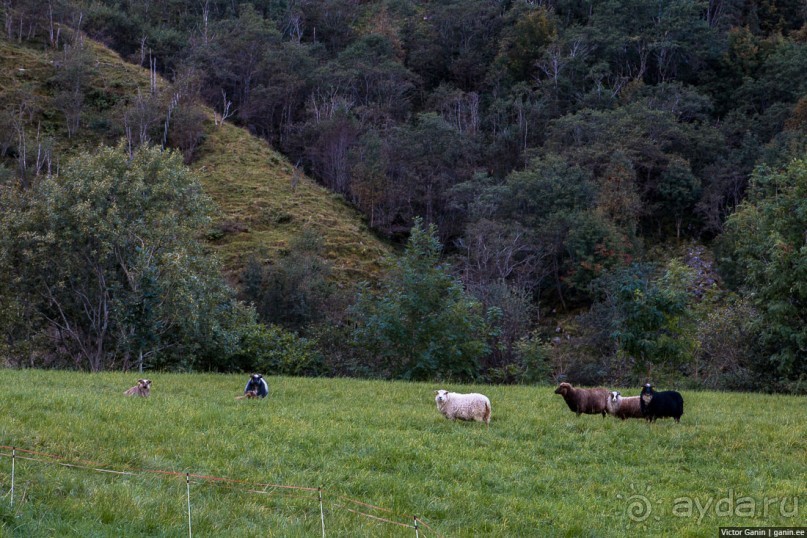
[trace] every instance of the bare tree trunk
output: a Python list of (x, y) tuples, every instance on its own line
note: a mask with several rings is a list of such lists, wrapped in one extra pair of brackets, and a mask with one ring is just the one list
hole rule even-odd
[(561, 286), (557, 256), (553, 256), (553, 270), (556, 289), (559, 299), (564, 310), (565, 311), (567, 307), (564, 299)]
[(164, 131), (162, 145), (162, 150), (166, 149), (168, 136), (170, 125), (171, 116), (178, 105), (181, 96), (179, 92), (175, 93), (170, 102), (167, 110), (165, 123), (164, 124)]
[(209, 19), (209, 0), (205, 0), (203, 7), (202, 17), (203, 19), (203, 43), (208, 44), (209, 37), (208, 33)]
[(8, 39), (11, 40), (13, 39), (13, 19), (11, 11), (11, 0), (4, 0), (3, 4), (5, 17), (4, 26)]

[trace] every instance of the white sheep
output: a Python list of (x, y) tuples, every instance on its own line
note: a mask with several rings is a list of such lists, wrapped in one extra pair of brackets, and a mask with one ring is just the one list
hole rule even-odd
[(627, 397), (623, 397), (620, 392), (616, 391), (609, 392), (609, 397), (606, 403), (606, 409), (609, 414), (624, 420), (627, 418), (643, 418), (640, 406), (639, 396)]
[(435, 400), (438, 410), (448, 419), (473, 420), (483, 422), (489, 427), (491, 408), (490, 400), (484, 395), (476, 393), (463, 394), (441, 390), (435, 390)]

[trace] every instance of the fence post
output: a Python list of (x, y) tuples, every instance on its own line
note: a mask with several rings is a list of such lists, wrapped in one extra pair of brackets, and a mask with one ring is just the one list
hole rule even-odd
[(16, 452), (15, 447), (12, 447), (12, 459), (11, 482), (10, 505), (13, 510), (14, 497), (14, 493), (15, 471), (15, 466)]
[(325, 538), (326, 534), (325, 533), (324, 512), (323, 505), (322, 488), (321, 485), (318, 489), (319, 497), (319, 501), (321, 517), (321, 521), (322, 537)]
[(192, 538), (191, 515), (190, 491), (189, 473), (186, 473), (187, 500), (188, 514), (188, 524), (189, 538)]

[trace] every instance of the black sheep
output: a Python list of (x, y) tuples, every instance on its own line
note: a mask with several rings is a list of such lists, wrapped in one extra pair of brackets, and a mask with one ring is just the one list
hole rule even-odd
[(643, 388), (640, 395), (640, 406), (642, 414), (648, 422), (654, 422), (657, 418), (672, 417), (676, 422), (680, 422), (680, 418), (684, 412), (683, 407), (683, 397), (676, 391), (670, 391), (656, 392), (651, 384), (647, 383)]

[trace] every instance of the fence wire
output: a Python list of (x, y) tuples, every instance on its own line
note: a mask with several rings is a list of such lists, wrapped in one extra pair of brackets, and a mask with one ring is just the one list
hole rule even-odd
[[(329, 510), (340, 509), (383, 524), (412, 529), (416, 537), (427, 536), (424, 531), (428, 530), (430, 536), (441, 537), (439, 533), (425, 521), (418, 516), (399, 514), (389, 509), (339, 494), (326, 495), (327, 489), (320, 487), (316, 487), (281, 484), (252, 482), (244, 480), (185, 472), (149, 469), (129, 469), (123, 470), (109, 469), (106, 465), (90, 460), (79, 458), (69, 458), (64, 456), (11, 446), (0, 445), (0, 457), (12, 458), (12, 468), (10, 496), (12, 509), (14, 504), (14, 494), (15, 466), (16, 460), (21, 460), (79, 470), (121, 476), (133, 476), (152, 475), (162, 477), (184, 479), (187, 488), (188, 532), (192, 538), (190, 490), (191, 482), (195, 485), (214, 484), (233, 492), (273, 496), (284, 499), (302, 499), (316, 502), (319, 506), (322, 523), (322, 537), (326, 536), (325, 514), (324, 505), (328, 506)], [(384, 513), (384, 517), (369, 512)], [(330, 501), (330, 496), (337, 501)]]

